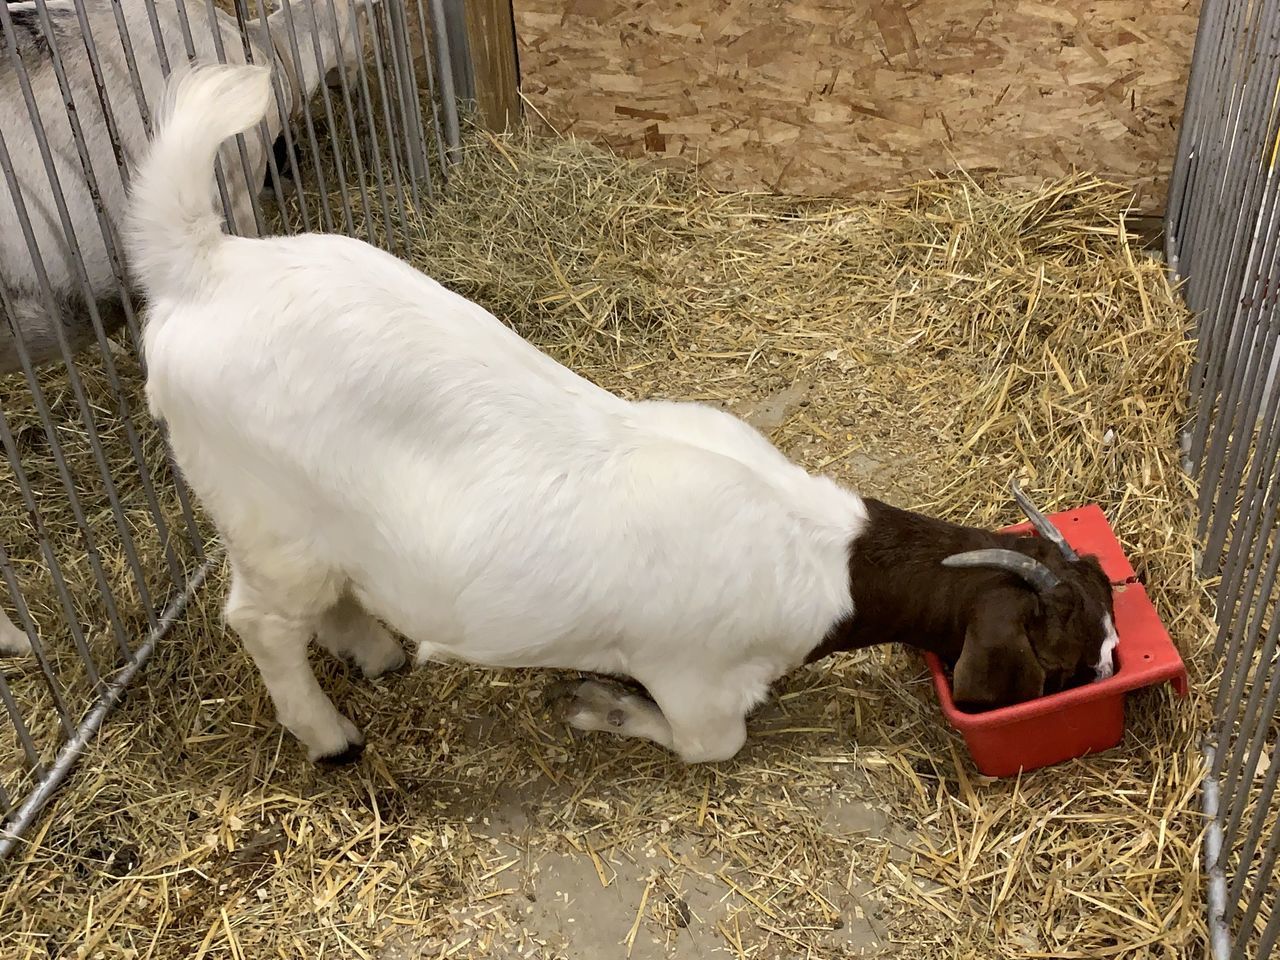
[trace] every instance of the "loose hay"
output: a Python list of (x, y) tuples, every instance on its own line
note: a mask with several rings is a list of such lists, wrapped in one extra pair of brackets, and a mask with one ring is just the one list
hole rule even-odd
[[(326, 659), (322, 683), (371, 735), (361, 766), (332, 774), (310, 767), (274, 724), (261, 682), (216, 615), (223, 584), (214, 582), (161, 650), (10, 873), (0, 898), (0, 949), (15, 956), (280, 957), (842, 957), (894, 948), (903, 957), (1185, 957), (1202, 945), (1195, 734), (1206, 722), (1202, 697), (1178, 704), (1164, 689), (1130, 699), (1129, 731), (1120, 750), (1002, 782), (979, 777), (940, 718), (918, 658), (898, 650), (869, 651), (805, 668), (785, 680), (751, 723), (751, 741), (735, 761), (687, 769), (650, 744), (571, 734), (540, 714), (547, 673), (436, 667), (367, 684)], [(1004, 489), (1015, 470), (1048, 508), (1097, 501), (1108, 513), (1203, 689), (1208, 600), (1193, 572), (1187, 482), (1176, 466), (1188, 357), (1188, 317), (1167, 288), (1163, 267), (1129, 246), (1122, 189), (1080, 176), (1014, 195), (961, 178), (931, 181), (867, 206), (709, 193), (686, 180), (573, 143), (491, 138), (472, 149), (440, 205), (405, 224), (405, 246), (428, 273), (488, 306), (541, 347), (623, 396), (665, 396), (716, 402), (751, 417), (790, 455), (876, 495), (972, 524), (995, 525), (1017, 519)]]

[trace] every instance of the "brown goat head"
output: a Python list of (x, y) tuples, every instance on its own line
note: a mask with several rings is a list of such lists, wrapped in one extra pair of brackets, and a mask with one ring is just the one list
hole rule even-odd
[(868, 525), (849, 545), (849, 566), (852, 613), (834, 626), (808, 658), (888, 642), (901, 642), (932, 651), (953, 667), (953, 696), (963, 709), (987, 709), (1027, 700), (1111, 675), (1116, 638), (1110, 583), (1095, 557), (1079, 557), (1015, 485), (1013, 493), (1040, 536), (995, 533), (956, 525), (867, 499)]
[(1041, 539), (1021, 538), (1011, 547), (968, 550), (943, 559), (945, 567), (1000, 570), (1019, 576), (1026, 586), (1016, 594), (1008, 590), (990, 590), (980, 595), (968, 619), (963, 647), (954, 667), (953, 694), (958, 704), (981, 708), (1019, 702), (1112, 675), (1112, 654), (1116, 641), (1111, 585), (1095, 557), (1081, 558), (1066, 542), (1064, 537), (1024, 494), (1014, 480), (1012, 494)]
[(953, 697), (965, 709), (987, 709), (1025, 701), (1110, 675), (1110, 657), (1115, 641), (1111, 588), (1096, 558), (1087, 557), (1068, 562), (1057, 571), (1056, 583), (1049, 587), (992, 584), (977, 595), (966, 621), (963, 644), (953, 669)]

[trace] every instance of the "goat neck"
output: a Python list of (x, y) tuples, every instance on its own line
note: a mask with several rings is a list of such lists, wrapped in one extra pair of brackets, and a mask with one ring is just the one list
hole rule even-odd
[(832, 653), (892, 642), (901, 643), (934, 653), (948, 661), (954, 661), (961, 651), (969, 618), (980, 596), (990, 597), (996, 589), (1012, 603), (1035, 603), (1034, 590), (1011, 573), (993, 569), (949, 570), (942, 565), (947, 557), (975, 550), (1008, 549), (1024, 553), (1047, 566), (1060, 568), (1064, 560), (1054, 547), (1036, 538), (996, 533), (955, 524), (911, 512), (869, 498), (864, 500), (869, 522), (849, 545), (848, 562), (852, 612), (836, 623), (807, 659), (811, 662)]

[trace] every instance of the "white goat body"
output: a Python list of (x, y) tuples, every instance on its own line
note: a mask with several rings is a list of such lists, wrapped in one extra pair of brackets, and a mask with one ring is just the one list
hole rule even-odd
[(849, 607), (847, 549), (867, 516), (861, 499), (825, 478), (810, 476), (739, 419), (709, 407), (667, 402), (627, 402), (599, 388), (544, 355), (480, 307), (362, 241), (335, 236), (252, 239), (225, 236), (211, 204), (211, 165), (220, 141), (256, 124), (268, 107), (268, 74), (257, 68), (198, 68), (174, 87), (175, 104), (137, 179), (127, 236), (135, 277), (151, 302), (145, 333), (151, 411), (167, 423), (177, 460), (226, 541), (233, 573), (227, 613), (260, 668), (282, 719), (318, 759), (349, 755), (362, 738), (320, 690), (305, 657), (309, 638), (354, 657), (371, 674), (398, 665), (404, 655), (374, 615), (419, 642), (419, 658), (450, 657), (487, 665), (559, 667), (628, 675), (642, 682), (657, 703), (588, 685), (580, 689), (570, 717), (577, 726), (651, 737), (693, 762), (734, 755), (745, 739), (745, 715), (778, 676), (800, 663)]

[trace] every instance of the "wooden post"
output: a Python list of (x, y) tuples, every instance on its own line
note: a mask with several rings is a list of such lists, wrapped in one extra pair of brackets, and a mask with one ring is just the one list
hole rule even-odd
[(519, 78), (516, 49), (512, 0), (465, 0), (467, 35), (479, 122), (489, 131), (502, 132), (511, 128), (520, 118)]

